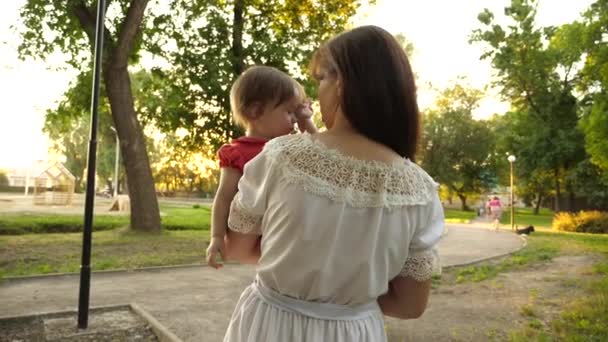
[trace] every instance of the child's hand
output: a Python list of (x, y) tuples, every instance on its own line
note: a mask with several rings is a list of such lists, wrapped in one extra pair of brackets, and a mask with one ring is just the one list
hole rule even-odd
[(297, 108), (295, 112), (296, 119), (299, 121), (306, 120), (310, 119), (313, 115), (312, 107), (312, 103), (311, 101), (307, 99), (307, 100), (303, 101)]
[(297, 121), (297, 125), (301, 132), (307, 132), (312, 134), (317, 132), (317, 129), (312, 120), (313, 113), (312, 106), (312, 102), (309, 100), (304, 100), (298, 107), (295, 112), (295, 114)]
[(216, 269), (220, 268), (224, 265), (217, 261), (218, 254), (225, 261), (225, 254), (224, 256), (225, 248), (224, 239), (221, 237), (213, 237), (207, 249), (206, 254), (206, 260), (208, 265)]

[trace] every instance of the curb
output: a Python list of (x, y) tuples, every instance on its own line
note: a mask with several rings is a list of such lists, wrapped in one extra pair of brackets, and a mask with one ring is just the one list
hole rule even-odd
[[(92, 275), (99, 274), (101, 275), (117, 273), (126, 273), (149, 272), (160, 271), (168, 269), (193, 268), (202, 267), (211, 267), (206, 264), (186, 264), (178, 265), (156, 266), (128, 269), (115, 269), (109, 270), (91, 271)], [(68, 272), (66, 273), (52, 273), (35, 275), (17, 276), (7, 276), (0, 278), (0, 281), (23, 281), (59, 277), (79, 276), (80, 272)], [(224, 265), (240, 265), (236, 262), (225, 262)]]
[(460, 267), (470, 266), (478, 263), (492, 260), (502, 258), (509, 255), (513, 254), (521, 250), (527, 246), (527, 239), (521, 235), (517, 235), (523, 242), (523, 244), (518, 248), (512, 251), (493, 256), (489, 257), (476, 259), (468, 262), (453, 265), (443, 266), (442, 269), (448, 269)]
[(181, 342), (183, 341), (170, 331), (157, 320), (150, 314), (138, 305), (135, 303), (131, 303), (129, 306), (132, 311), (139, 316), (148, 323), (155, 334), (158, 338), (160, 342)]

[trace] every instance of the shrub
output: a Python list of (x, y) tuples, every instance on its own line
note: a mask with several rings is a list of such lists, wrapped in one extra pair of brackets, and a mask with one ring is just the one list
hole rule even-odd
[(5, 172), (0, 170), (0, 186), (8, 186), (9, 184), (9, 180)]
[(194, 204), (192, 207), (195, 209), (199, 209), (202, 207), (198, 204)]
[(577, 213), (557, 213), (553, 222), (553, 229), (560, 231), (591, 233), (608, 233), (608, 212), (592, 211), (582, 211)]

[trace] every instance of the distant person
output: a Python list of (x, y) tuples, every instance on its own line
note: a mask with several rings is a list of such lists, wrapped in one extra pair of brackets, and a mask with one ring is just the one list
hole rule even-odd
[(500, 199), (496, 196), (495, 195), (489, 204), (494, 228), (494, 229), (498, 230), (502, 213), (502, 205)]
[(490, 204), (491, 202), (491, 198), (488, 198), (485, 204), (485, 211), (486, 217), (491, 218), (491, 208)]

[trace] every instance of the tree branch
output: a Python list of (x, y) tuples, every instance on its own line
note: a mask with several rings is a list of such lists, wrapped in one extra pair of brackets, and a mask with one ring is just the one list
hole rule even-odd
[(128, 63), (128, 59), (132, 52), (136, 37), (140, 30), (140, 26), (143, 20), (144, 12), (148, 2), (148, 0), (132, 0), (123, 23), (122, 23), (118, 37), (117, 47), (114, 56), (114, 61), (118, 67), (122, 66), (126, 67)]
[[(77, 18), (80, 25), (83, 30), (89, 39), (91, 49), (93, 49), (95, 42), (96, 16), (91, 9), (88, 8), (84, 0), (80, 0), (73, 8), (73, 15)], [(104, 35), (105, 45), (107, 49), (112, 43), (111, 35), (108, 29), (104, 26)], [(111, 1), (106, 1), (105, 13), (107, 10)]]
[(88, 37), (92, 47), (95, 40), (95, 34), (96, 20), (92, 13), (82, 0), (75, 5), (73, 9), (73, 13), (76, 17), (81, 27), (85, 33)]

